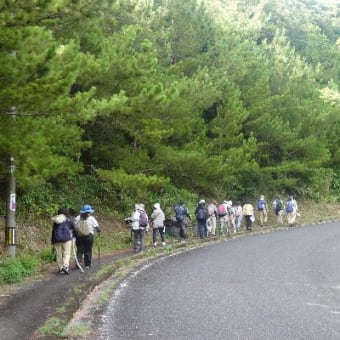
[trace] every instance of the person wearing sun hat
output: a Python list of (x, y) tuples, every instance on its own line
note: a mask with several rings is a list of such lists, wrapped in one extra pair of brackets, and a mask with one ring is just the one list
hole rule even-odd
[(85, 268), (90, 268), (92, 261), (92, 252), (94, 237), (94, 231), (101, 232), (98, 222), (95, 217), (91, 215), (94, 211), (91, 205), (85, 204), (80, 211), (80, 215), (75, 218), (76, 242), (77, 250), (77, 260), (81, 263), (84, 256), (84, 262)]
[(165, 240), (165, 230), (164, 223), (165, 217), (164, 213), (160, 207), (160, 203), (155, 203), (153, 206), (153, 211), (151, 215), (152, 224), (153, 230), (153, 244), (155, 248), (157, 245), (157, 235), (159, 232), (161, 239), (162, 245), (166, 245)]
[(212, 237), (216, 235), (216, 231), (217, 213), (217, 203), (215, 199), (212, 199), (210, 203), (207, 208), (209, 216), (207, 222), (208, 233), (211, 233)]
[(264, 195), (261, 195), (260, 198), (257, 203), (257, 210), (259, 211), (260, 219), (260, 223), (261, 227), (262, 227), (267, 224), (268, 216), (268, 206), (266, 201)]
[(141, 204), (135, 204), (132, 212), (130, 217), (126, 218), (125, 219), (126, 223), (130, 225), (131, 229), (131, 231), (133, 234), (133, 246), (134, 252), (142, 252), (144, 247), (144, 241), (145, 231), (147, 230), (148, 226), (148, 217), (145, 211), (145, 207), (144, 204), (139, 203)]

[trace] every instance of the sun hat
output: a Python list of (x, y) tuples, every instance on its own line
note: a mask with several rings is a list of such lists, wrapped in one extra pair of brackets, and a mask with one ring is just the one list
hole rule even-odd
[(202, 198), (199, 202), (199, 204), (205, 204), (205, 200), (203, 199)]
[(142, 211), (146, 211), (144, 210), (145, 208), (144, 204), (137, 204), (137, 210)]
[(158, 203), (156, 203), (152, 206), (156, 209), (160, 209), (160, 204)]
[(80, 211), (81, 214), (86, 213), (93, 213), (94, 211), (94, 209), (90, 206), (92, 205), (84, 205)]

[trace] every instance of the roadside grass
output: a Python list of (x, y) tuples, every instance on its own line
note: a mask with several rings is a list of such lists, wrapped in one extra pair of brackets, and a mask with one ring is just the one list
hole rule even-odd
[(65, 322), (65, 320), (58, 317), (50, 317), (45, 323), (44, 325), (39, 328), (39, 332), (43, 335), (49, 335), (60, 336), (64, 328)]
[(9, 284), (18, 283), (22, 282), (23, 278), (33, 275), (38, 269), (40, 265), (39, 259), (35, 255), (25, 254), (27, 255), (22, 255), (17, 258), (1, 257), (0, 260), (0, 284)]

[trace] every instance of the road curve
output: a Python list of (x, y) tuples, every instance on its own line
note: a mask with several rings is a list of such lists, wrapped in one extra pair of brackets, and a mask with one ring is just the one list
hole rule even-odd
[(115, 293), (101, 318), (99, 339), (132, 340), (155, 339), (159, 340), (256, 339), (266, 340), (301, 339), (311, 340), (340, 339), (340, 224), (333, 222), (316, 226), (296, 228), (270, 233), (235, 239), (157, 260), (130, 275)]

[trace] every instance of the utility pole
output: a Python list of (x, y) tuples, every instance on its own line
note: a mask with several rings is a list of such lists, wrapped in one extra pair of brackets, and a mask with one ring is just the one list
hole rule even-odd
[(8, 188), (8, 199), (7, 203), (6, 224), (6, 229), (7, 251), (9, 256), (14, 258), (16, 255), (16, 215), (15, 217), (16, 209), (16, 183), (14, 174), (15, 170), (15, 161), (13, 157), (11, 157), (10, 160)]
[[(16, 254), (16, 182), (14, 173), (15, 171), (15, 161), (14, 157), (11, 157), (10, 160), (9, 172), (8, 189), (7, 205), (6, 218), (6, 232), (7, 252), (9, 256), (15, 258)], [(12, 106), (10, 113), (15, 120), (16, 108)]]

